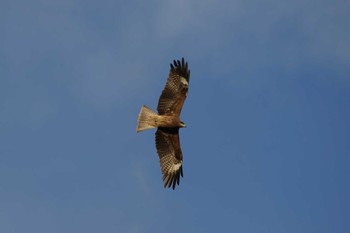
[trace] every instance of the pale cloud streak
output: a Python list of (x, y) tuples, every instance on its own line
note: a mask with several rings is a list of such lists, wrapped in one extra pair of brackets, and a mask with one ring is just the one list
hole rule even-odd
[[(321, 2), (317, 6), (301, 1), (290, 3), (270, 1), (266, 2), (226, 1), (180, 1), (154, 2), (154, 6), (145, 5), (141, 9), (130, 3), (120, 7), (110, 1), (103, 4), (111, 9), (103, 16), (98, 15), (99, 10), (81, 6), (81, 1), (55, 3), (43, 1), (18, 7), (11, 5), (6, 15), (2, 16), (5, 22), (13, 21), (16, 27), (5, 27), (3, 41), (7, 46), (1, 48), (8, 78), (15, 79), (23, 79), (33, 67), (47, 63), (46, 79), (56, 79), (63, 87), (67, 86), (77, 100), (87, 102), (93, 105), (111, 108), (131, 100), (144, 88), (150, 88), (167, 74), (167, 69), (160, 69), (160, 64), (166, 68), (171, 59), (181, 56), (187, 56), (193, 65), (206, 63), (206, 68), (214, 72), (210, 77), (218, 77), (237, 68), (248, 71), (253, 67), (267, 66), (274, 63), (278, 66), (288, 64), (288, 69), (294, 69), (302, 62), (316, 60), (323, 62), (339, 61), (343, 63), (348, 60), (350, 47), (347, 42), (350, 38), (349, 32), (346, 28), (345, 11), (338, 2), (334, 3)], [(97, 15), (104, 24), (98, 25), (90, 19), (89, 13)], [(290, 37), (289, 43), (281, 44), (273, 42), (280, 37)], [(287, 62), (281, 64), (275, 57), (284, 56)], [(341, 24), (333, 24), (332, 18), (338, 18)], [(24, 18), (13, 17), (20, 13)], [(220, 63), (220, 70), (214, 70)], [(55, 65), (52, 71), (50, 66)]]

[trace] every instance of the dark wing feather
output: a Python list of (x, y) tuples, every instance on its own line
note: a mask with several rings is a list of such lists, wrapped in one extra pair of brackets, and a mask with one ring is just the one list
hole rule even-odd
[(190, 77), (190, 72), (188, 69), (188, 63), (182, 58), (181, 62), (178, 60), (173, 62), (173, 64), (170, 64), (170, 72), (164, 89), (159, 99), (158, 104), (157, 110), (160, 115), (180, 115), (182, 107), (186, 98), (188, 90), (188, 85)]
[(161, 169), (163, 176), (164, 187), (171, 187), (175, 189), (176, 184), (179, 185), (180, 179), (180, 174), (183, 178), (182, 163), (182, 153), (181, 151), (178, 131), (178, 128), (159, 128), (156, 132), (156, 146), (157, 152), (159, 156)]

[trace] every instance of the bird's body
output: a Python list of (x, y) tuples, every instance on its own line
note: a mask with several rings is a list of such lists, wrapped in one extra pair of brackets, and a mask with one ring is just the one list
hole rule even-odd
[(149, 129), (157, 128), (156, 135), (156, 148), (159, 156), (161, 168), (163, 175), (164, 187), (172, 187), (174, 189), (177, 183), (179, 186), (180, 176), (183, 176), (182, 163), (182, 154), (179, 137), (179, 128), (187, 127), (180, 119), (180, 115), (182, 107), (187, 96), (190, 73), (187, 62), (185, 64), (184, 57), (181, 62), (178, 60), (170, 64), (170, 73), (165, 87), (159, 99), (157, 108), (158, 114), (144, 105), (142, 107), (138, 117), (138, 125), (136, 131), (138, 132)]
[(137, 128), (137, 132), (139, 132), (147, 129), (156, 128), (167, 128), (184, 127), (183, 123), (180, 120), (179, 116), (173, 115), (159, 115), (147, 107), (147, 106), (143, 105), (139, 114), (139, 123)]

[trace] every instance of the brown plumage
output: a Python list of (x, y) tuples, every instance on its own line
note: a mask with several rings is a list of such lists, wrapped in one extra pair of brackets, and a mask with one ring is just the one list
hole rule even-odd
[(153, 128), (158, 128), (156, 132), (156, 148), (159, 156), (161, 169), (163, 176), (164, 187), (171, 187), (175, 189), (176, 184), (179, 185), (180, 179), (180, 175), (183, 176), (182, 161), (182, 153), (180, 145), (179, 132), (179, 128), (186, 127), (186, 126), (180, 119), (180, 113), (187, 95), (190, 76), (190, 72), (188, 69), (188, 63), (182, 58), (181, 62), (178, 60), (170, 64), (170, 72), (164, 89), (159, 99), (157, 108), (158, 114), (153, 111), (144, 105), (142, 107), (138, 117), (138, 125), (136, 131), (138, 132)]

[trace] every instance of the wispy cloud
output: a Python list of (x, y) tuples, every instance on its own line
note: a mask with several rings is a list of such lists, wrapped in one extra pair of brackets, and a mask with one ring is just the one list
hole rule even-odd
[[(111, 2), (103, 2), (104, 6), (110, 9), (103, 14), (99, 9), (89, 5), (81, 6), (79, 1), (72, 2), (64, 1), (59, 3), (40, 1), (19, 7), (10, 4), (7, 12), (3, 17), (2, 27), (4, 31), (2, 39), (5, 45), (0, 50), (5, 58), (2, 62), (7, 77), (14, 79), (24, 79), (33, 67), (46, 64), (45, 79), (56, 79), (63, 87), (68, 85), (72, 95), (79, 101), (84, 101), (96, 106), (111, 107), (130, 100), (144, 88), (151, 88), (153, 84), (167, 74), (167, 65), (174, 57), (187, 56), (193, 64), (206, 64), (206, 69), (224, 73), (230, 72), (233, 67), (248, 71), (253, 67), (257, 70), (262, 66), (278, 65), (287, 66), (292, 69), (306, 61), (318, 60), (324, 63), (337, 61), (343, 63), (349, 60), (350, 47), (347, 42), (350, 38), (349, 30), (346, 30), (346, 7), (339, 2), (332, 3), (322, 2), (316, 5), (301, 1), (286, 3), (271, 1), (266, 2), (226, 1), (194, 1), (174, 1), (159, 2), (153, 7), (144, 4), (144, 8), (137, 8), (132, 4), (127, 4), (121, 8)], [(278, 59), (281, 55), (285, 57), (283, 63)], [(17, 26), (9, 27), (7, 22)], [(280, 38), (290, 38), (285, 41)], [(220, 70), (215, 70), (220, 64)], [(23, 15), (20, 18), (14, 15)]]

